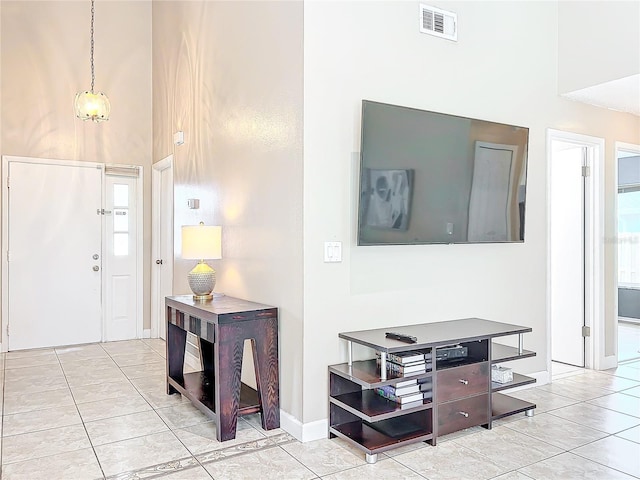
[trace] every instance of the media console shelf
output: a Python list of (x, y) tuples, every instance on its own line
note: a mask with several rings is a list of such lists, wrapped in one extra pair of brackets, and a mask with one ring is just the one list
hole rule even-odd
[[(441, 322), (340, 333), (339, 337), (347, 341), (348, 351), (348, 362), (329, 366), (329, 438), (340, 437), (355, 445), (365, 452), (367, 463), (376, 463), (378, 453), (412, 443), (426, 441), (436, 446), (437, 437), (480, 424), (490, 429), (493, 421), (517, 413), (532, 415), (537, 405), (497, 392), (536, 382), (534, 378), (514, 373), (510, 383), (491, 382), (491, 366), (498, 363), (536, 356), (534, 352), (523, 349), (523, 334), (530, 332), (532, 328), (475, 318)], [(428, 369), (410, 376), (402, 376), (387, 369), (388, 355), (417, 350), (423, 352)], [(423, 400), (402, 405), (379, 395), (375, 389), (417, 379), (423, 392), (430, 392)], [(379, 359), (353, 361), (353, 343), (369, 347), (377, 352)], [(391, 331), (417, 337), (417, 342), (410, 344), (385, 337), (385, 333)], [(445, 358), (443, 347), (452, 345), (465, 347), (463, 357)], [(495, 343), (493, 338), (518, 335), (518, 348)]]

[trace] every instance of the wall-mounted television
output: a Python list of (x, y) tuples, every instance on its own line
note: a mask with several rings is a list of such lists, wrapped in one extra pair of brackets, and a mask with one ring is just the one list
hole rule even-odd
[(394, 245), (523, 242), (524, 236), (528, 128), (364, 100), (362, 106), (360, 180), (358, 218), (358, 245)]

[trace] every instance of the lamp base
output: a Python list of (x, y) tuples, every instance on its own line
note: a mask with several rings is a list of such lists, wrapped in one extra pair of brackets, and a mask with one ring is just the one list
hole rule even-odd
[(212, 300), (214, 297), (214, 295), (210, 294), (206, 295), (193, 295), (193, 300), (196, 301), (205, 301)]
[(188, 273), (188, 280), (189, 286), (194, 294), (193, 297), (195, 301), (203, 301), (210, 300), (214, 297), (211, 293), (215, 287), (216, 279), (216, 273), (203, 259)]

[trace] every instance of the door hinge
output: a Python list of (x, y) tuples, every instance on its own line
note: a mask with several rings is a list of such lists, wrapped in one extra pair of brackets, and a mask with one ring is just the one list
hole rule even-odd
[(10, 253), (8, 249), (6, 253), (7, 261), (8, 263), (10, 260)]
[(7, 187), (9, 190), (10, 186), (10, 177), (7, 177)]
[(589, 177), (590, 175), (590, 167), (588, 166), (582, 166), (582, 176), (585, 177)]
[(6, 335), (9, 336), (9, 324), (7, 324), (6, 329)]
[(588, 326), (583, 326), (582, 329), (582, 336), (585, 337), (590, 337), (590, 327)]
[(98, 214), (96, 215), (111, 215), (112, 213), (112, 211), (103, 209), (97, 209), (96, 213)]

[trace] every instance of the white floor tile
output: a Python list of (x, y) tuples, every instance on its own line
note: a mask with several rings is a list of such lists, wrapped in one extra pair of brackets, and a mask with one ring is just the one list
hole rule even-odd
[(236, 440), (220, 443), (215, 438), (215, 424), (180, 395), (166, 395), (165, 342), (157, 338), (0, 354), (0, 386), (4, 386), (4, 396), (0, 396), (2, 435), (0, 439), (3, 480), (45, 478), (49, 480), (68, 479), (165, 478), (169, 480), (194, 480), (250, 478), (273, 478), (346, 480), (364, 478), (452, 480), (465, 479), (519, 480), (568, 478), (603, 479), (629, 479), (640, 472), (637, 454), (640, 436), (640, 361), (629, 361), (610, 371), (600, 372), (553, 364), (551, 384), (514, 392), (514, 396), (533, 401), (539, 406), (534, 417), (514, 416), (494, 423), (494, 429), (473, 428), (438, 438), (437, 447), (422, 442), (380, 454), (375, 465), (364, 464), (365, 453), (340, 439), (299, 443), (280, 429), (264, 432), (258, 414), (239, 418)]
[(620, 437), (612, 436), (597, 441), (574, 450), (573, 453), (581, 456), (588, 460), (596, 462), (635, 477), (640, 477), (640, 458), (638, 444)]

